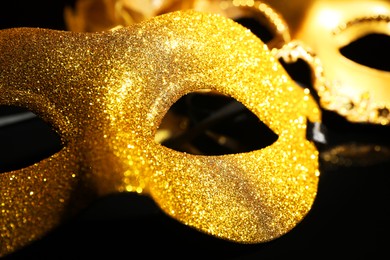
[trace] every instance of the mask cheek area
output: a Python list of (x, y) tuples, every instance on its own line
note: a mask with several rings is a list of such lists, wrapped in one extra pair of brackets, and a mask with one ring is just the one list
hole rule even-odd
[(0, 194), (2, 194), (0, 201), (0, 222), (1, 232), (0, 255), (12, 252), (27, 245), (33, 241), (42, 237), (54, 228), (60, 225), (66, 219), (78, 211), (90, 199), (92, 194), (86, 187), (82, 187), (83, 183), (80, 181), (83, 175), (82, 170), (77, 164), (77, 157), (74, 152), (69, 148), (65, 148), (50, 157), (23, 169), (0, 174)]
[[(293, 228), (309, 211), (316, 195), (318, 180), (318, 170), (316, 149), (308, 142), (295, 142), (298, 140), (288, 140), (296, 143), (278, 141), (273, 145), (263, 149), (247, 153), (217, 156), (208, 156), (190, 155), (164, 149), (159, 153), (155, 155), (161, 165), (151, 179), (149, 183), (149, 192), (158, 205), (170, 216), (192, 227), (221, 238), (243, 243), (255, 243), (269, 241), (284, 234)], [(282, 149), (292, 149), (287, 153)]]

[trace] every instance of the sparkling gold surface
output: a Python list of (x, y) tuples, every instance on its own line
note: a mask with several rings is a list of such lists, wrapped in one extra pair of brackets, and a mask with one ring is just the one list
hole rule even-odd
[[(151, 197), (165, 213), (178, 221), (205, 233), (240, 243), (258, 243), (275, 239), (295, 227), (309, 211), (316, 196), (318, 180), (318, 153), (313, 143), (306, 139), (306, 119), (320, 121), (320, 112), (308, 91), (296, 86), (261, 41), (241, 25), (221, 16), (188, 11), (167, 14), (124, 28), (96, 33), (83, 33), (27, 28), (0, 30), (0, 105), (17, 105), (31, 110), (54, 127), (62, 138), (64, 148), (58, 153), (27, 168), (0, 174), (0, 255), (8, 254), (37, 239), (97, 197), (116, 192), (136, 192)], [(166, 112), (182, 95), (202, 89), (210, 89), (235, 98), (247, 107), (278, 135), (278, 139), (273, 145), (251, 152), (217, 156), (191, 155), (172, 150), (154, 141), (156, 131)]]

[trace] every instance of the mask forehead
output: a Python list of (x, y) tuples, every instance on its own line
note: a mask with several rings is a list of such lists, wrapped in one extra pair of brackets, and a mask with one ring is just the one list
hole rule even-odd
[[(28, 168), (1, 174), (1, 205), (8, 210), (1, 212), (0, 224), (3, 228), (0, 253), (7, 253), (44, 234), (50, 228), (60, 223), (62, 214), (75, 206), (80, 195), (85, 205), (91, 198), (114, 192), (138, 192), (152, 197), (165, 213), (179, 221), (209, 234), (239, 242), (253, 243), (267, 241), (282, 235), (294, 227), (309, 211), (316, 195), (318, 176), (317, 151), (314, 145), (306, 139), (306, 120), (319, 121), (319, 109), (308, 93), (294, 84), (263, 43), (248, 30), (229, 19), (219, 16), (188, 11), (171, 13), (125, 28), (97, 33), (77, 33), (25, 28), (5, 30), (0, 33), (1, 61), (0, 104), (25, 106), (52, 124), (62, 136), (64, 147), (59, 153)], [(165, 113), (182, 95), (203, 89), (215, 90), (239, 100), (273, 130), (280, 137), (275, 144), (264, 149), (248, 153), (222, 156), (198, 156), (185, 154), (169, 149), (154, 141), (156, 130)], [(46, 216), (48, 225), (43, 225), (41, 216)], [(20, 194), (22, 186), (27, 188)]]

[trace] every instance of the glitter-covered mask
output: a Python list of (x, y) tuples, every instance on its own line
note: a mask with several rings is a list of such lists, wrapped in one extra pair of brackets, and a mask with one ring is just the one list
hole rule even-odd
[[(307, 120), (317, 123), (320, 119), (320, 111), (308, 92), (295, 84), (262, 42), (247, 29), (235, 22), (222, 16), (189, 11), (166, 14), (124, 28), (93, 33), (83, 33), (45, 29), (17, 28), (0, 31), (0, 105), (17, 106), (29, 109), (52, 126), (61, 137), (63, 148), (57, 153), (30, 166), (0, 174), (0, 255), (8, 254), (40, 237), (98, 197), (117, 192), (134, 192), (151, 197), (167, 215), (188, 226), (219, 238), (242, 243), (259, 243), (277, 238), (292, 229), (310, 210), (317, 192), (318, 176), (318, 152), (314, 144), (306, 138)], [(261, 149), (243, 153), (210, 156), (188, 154), (171, 149), (155, 141), (155, 136), (161, 121), (171, 106), (180, 98), (190, 93), (201, 91), (217, 91), (242, 103), (273, 131), (278, 137), (273, 144)]]
[[(296, 57), (308, 60), (311, 64), (315, 73), (315, 87), (320, 99), (321, 106), (326, 109), (337, 112), (351, 122), (379, 124), (386, 125), (390, 124), (390, 69), (387, 51), (390, 40), (390, 1), (362, 1), (350, 0), (338, 1), (330, 0), (294, 1), (264, 0), (283, 16), (290, 28), (291, 39), (296, 42), (285, 47), (287, 53), (283, 54), (284, 57), (292, 56), (291, 53), (295, 51)], [(302, 47), (317, 56), (306, 59), (307, 55), (299, 55), (297, 50)], [(298, 48), (297, 42), (304, 43)]]

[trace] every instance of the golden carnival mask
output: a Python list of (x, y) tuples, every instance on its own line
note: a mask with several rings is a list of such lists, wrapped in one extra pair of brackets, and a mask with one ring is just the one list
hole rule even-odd
[[(314, 144), (306, 138), (307, 120), (317, 123), (320, 119), (320, 111), (308, 92), (295, 84), (263, 43), (247, 29), (235, 22), (222, 16), (189, 11), (166, 14), (123, 28), (91, 33), (28, 28), (15, 28), (0, 31), (0, 105), (25, 107), (50, 124), (61, 137), (63, 148), (57, 153), (30, 166), (0, 174), (0, 255), (8, 254), (40, 237), (96, 198), (115, 192), (133, 192), (150, 196), (167, 215), (186, 225), (219, 238), (242, 243), (261, 243), (277, 238), (292, 229), (308, 213), (316, 196), (319, 173), (318, 168), (318, 152)], [(155, 141), (155, 135), (162, 119), (169, 109), (179, 98), (193, 91), (217, 91), (242, 103), (273, 131), (279, 137), (271, 146), (249, 152), (212, 156), (188, 154), (168, 148)]]
[[(295, 42), (285, 46), (286, 53), (280, 55), (292, 61), (297, 58), (303, 58), (313, 66), (315, 81), (314, 85), (320, 99), (321, 106), (328, 110), (334, 111), (343, 116), (351, 122), (390, 125), (390, 92), (389, 88), (390, 76), (389, 62), (386, 55), (390, 37), (390, 4), (389, 0), (381, 1), (370, 1), (348, 0), (340, 1), (328, 0), (294, 1), (295, 8), (290, 8), (286, 1), (264, 0), (268, 4), (283, 16), (290, 27), (291, 38)], [(315, 56), (309, 56), (307, 52), (301, 51), (303, 47)]]
[(166, 12), (182, 9), (193, 9), (205, 12), (219, 13), (235, 20), (242, 18), (253, 18), (273, 32), (275, 39), (271, 42), (266, 42), (270, 48), (275, 48), (274, 52), (277, 58), (281, 58), (288, 63), (296, 62), (298, 58), (305, 60), (312, 67), (312, 84), (319, 98), (320, 104), (324, 109), (336, 112), (350, 121), (356, 123), (366, 123), (384, 125), (390, 125), (390, 92), (387, 85), (390, 79), (390, 69), (386, 57), (387, 50), (385, 46), (389, 45), (390, 5), (389, 0), (379, 1), (371, 1), (349, 0), (340, 1), (328, 0), (302, 0), (294, 1), (266, 0), (262, 1), (244, 0), (221, 0), (215, 1), (203, 0), (181, 1), (168, 0), (164, 1), (143, 1), (113, 0), (78, 0), (74, 12), (70, 7), (66, 10), (65, 17), (70, 30), (83, 31), (105, 29), (119, 25), (127, 25)]

